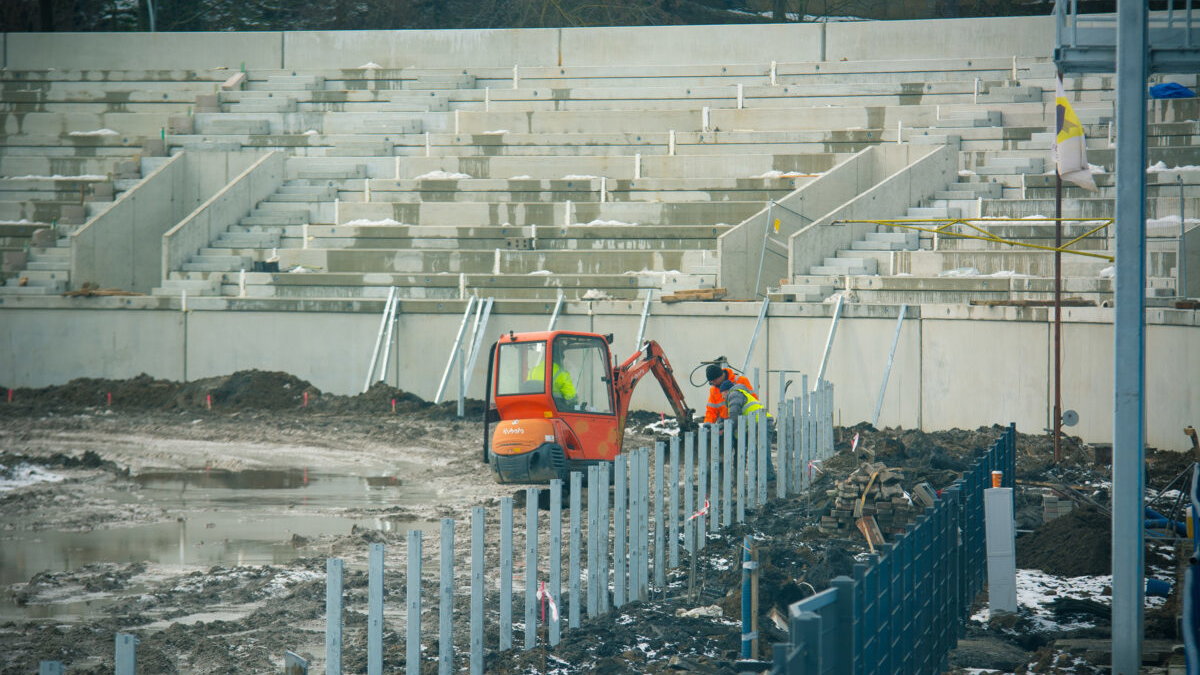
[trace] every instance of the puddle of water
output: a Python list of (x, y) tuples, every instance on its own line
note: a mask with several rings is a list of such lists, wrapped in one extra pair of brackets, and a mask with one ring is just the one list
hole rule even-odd
[[(402, 518), (360, 518), (336, 515), (337, 510), (370, 507), (429, 504), (434, 493), (390, 477), (368, 477), (308, 473), (304, 470), (206, 471), (143, 473), (132, 480), (141, 487), (131, 491), (113, 490), (99, 495), (120, 502), (159, 507), (179, 520), (107, 528), (88, 532), (32, 531), (17, 529), (7, 532), (0, 547), (0, 587), (24, 581), (42, 571), (59, 572), (98, 562), (132, 563), (146, 561), (181, 570), (216, 565), (253, 565), (286, 563), (297, 557), (292, 537), (311, 538), (326, 534), (348, 534), (354, 526), (385, 531), (433, 530), (436, 525)], [(0, 597), (0, 618), (26, 618), (69, 615), (87, 615), (105, 604), (102, 599), (17, 607), (8, 593)]]

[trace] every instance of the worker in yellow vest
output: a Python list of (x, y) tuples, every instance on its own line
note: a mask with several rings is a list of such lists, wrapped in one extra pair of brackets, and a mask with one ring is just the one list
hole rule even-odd
[(766, 414), (770, 417), (765, 408), (745, 385), (735, 383), (730, 380), (726, 380), (718, 386), (722, 393), (731, 419), (735, 419), (740, 415), (747, 416), (748, 422), (758, 422), (760, 414)]

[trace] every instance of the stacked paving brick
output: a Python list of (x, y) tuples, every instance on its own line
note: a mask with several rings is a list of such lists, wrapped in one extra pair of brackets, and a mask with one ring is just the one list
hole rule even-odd
[(902, 533), (915, 516), (918, 510), (901, 485), (904, 475), (902, 471), (888, 467), (882, 463), (867, 463), (863, 464), (845, 479), (837, 482), (836, 486), (827, 492), (832, 501), (829, 515), (823, 516), (820, 525), (823, 530), (836, 533), (857, 532), (856, 508), (866, 490), (866, 497), (859, 516), (873, 516), (881, 532), (885, 535)]

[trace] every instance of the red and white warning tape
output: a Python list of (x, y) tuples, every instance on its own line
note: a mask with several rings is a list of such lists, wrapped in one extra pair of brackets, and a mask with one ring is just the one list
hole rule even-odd
[(706, 499), (703, 508), (691, 515), (688, 519), (689, 521), (693, 520), (697, 518), (708, 514), (710, 509), (710, 503), (708, 499)]
[(536, 594), (536, 598), (540, 601), (542, 606), (541, 615), (541, 621), (545, 622), (546, 612), (546, 605), (549, 604), (552, 621), (559, 621), (559, 614), (556, 602), (554, 598), (546, 588), (546, 583), (542, 581)]

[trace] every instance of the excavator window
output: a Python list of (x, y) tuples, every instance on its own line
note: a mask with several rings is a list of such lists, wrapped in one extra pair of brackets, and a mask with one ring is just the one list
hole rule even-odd
[(542, 341), (537, 342), (503, 343), (499, 347), (496, 396), (544, 393), (545, 388), (544, 371), (542, 367), (546, 350), (546, 343)]
[(561, 411), (600, 414), (613, 414), (613, 408), (607, 347), (605, 341), (601, 338), (572, 335), (561, 335), (554, 340), (554, 363), (556, 367), (551, 386), (551, 392), (557, 408)]

